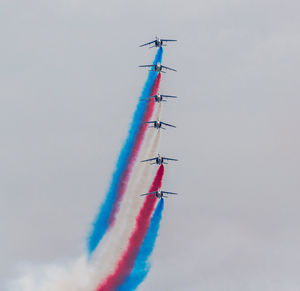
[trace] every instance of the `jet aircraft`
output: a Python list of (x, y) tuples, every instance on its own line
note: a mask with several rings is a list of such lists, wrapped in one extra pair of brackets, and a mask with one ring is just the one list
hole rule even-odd
[(140, 161), (142, 162), (146, 162), (150, 161), (148, 162), (155, 161), (150, 165), (156, 164), (160, 165), (163, 164), (169, 164), (165, 161), (178, 161), (178, 159), (168, 158), (166, 157), (162, 157), (159, 153), (157, 157), (144, 160)]
[(169, 70), (177, 72), (178, 71), (174, 69), (166, 66), (161, 65), (160, 61), (155, 64), (149, 65), (141, 65), (138, 67), (147, 67), (151, 68), (150, 71), (152, 71), (165, 73), (167, 72), (162, 70), (164, 69)]
[(163, 194), (169, 194), (178, 195), (178, 193), (171, 192), (165, 191), (160, 190), (162, 189), (158, 189), (157, 191), (146, 193), (140, 195), (140, 196), (151, 195), (155, 194), (156, 197), (161, 199), (162, 198), (168, 198), (168, 196)]
[(159, 47), (166, 46), (165, 42), (173, 42), (178, 40), (168, 39), (161, 39), (158, 37), (156, 37), (155, 40), (152, 41), (141, 45), (138, 47), (142, 47), (144, 46), (153, 44), (154, 45), (148, 48)]
[(176, 126), (169, 124), (158, 120), (156, 121), (152, 121), (144, 122), (144, 124), (154, 124), (151, 126), (148, 127), (150, 128), (163, 129), (167, 129), (161, 126), (163, 126), (163, 125), (171, 127), (176, 128)]
[(147, 98), (141, 99), (144, 100), (148, 100), (155, 99), (154, 101), (158, 103), (162, 102), (166, 102), (168, 100), (164, 100), (164, 98), (177, 98), (177, 96), (168, 95), (158, 94), (156, 95), (154, 95)]

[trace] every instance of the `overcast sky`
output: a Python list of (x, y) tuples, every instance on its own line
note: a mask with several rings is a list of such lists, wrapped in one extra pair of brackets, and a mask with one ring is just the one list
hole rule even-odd
[(113, 169), (147, 73), (137, 65), (151, 63), (155, 49), (138, 48), (139, 44), (151, 40), (155, 35), (178, 39), (177, 43), (169, 45), (164, 52), (164, 64), (177, 68), (177, 73), (169, 72), (162, 76), (161, 93), (177, 94), (181, 99), (165, 103), (161, 120), (178, 125), (177, 129), (162, 132), (161, 153), (180, 158), (180, 163), (168, 165), (163, 187), (167, 190), (179, 192), (180, 196), (166, 201), (160, 233), (152, 259), (153, 265), (150, 274), (139, 290), (186, 291), (241, 291), (297, 291), (300, 285), (300, 232), (299, 228), (300, 158), (299, 112), (300, 38), (299, 1), (260, 0), (162, 1), (30, 0), (1, 0), (0, 5), (0, 221), (0, 287), (20, 276), (24, 265), (38, 266), (50, 263), (68, 261), (81, 255), (85, 250), (85, 240), (95, 214), (108, 186)]

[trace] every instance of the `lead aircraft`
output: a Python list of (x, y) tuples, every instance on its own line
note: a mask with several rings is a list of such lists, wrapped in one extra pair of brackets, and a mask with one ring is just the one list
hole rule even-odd
[(166, 46), (165, 42), (174, 42), (178, 40), (168, 39), (160, 39), (160, 38), (156, 36), (155, 38), (156, 39), (150, 42), (146, 43), (145, 43), (139, 46), (139, 47), (143, 47), (144, 46), (153, 44), (154, 45), (149, 47), (149, 48), (158, 47)]

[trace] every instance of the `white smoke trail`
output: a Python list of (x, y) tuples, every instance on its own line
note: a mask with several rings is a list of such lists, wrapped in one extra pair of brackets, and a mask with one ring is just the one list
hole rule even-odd
[(15, 291), (64, 291), (68, 290), (77, 291), (90, 290), (90, 291), (94, 290), (92, 285), (90, 283), (89, 277), (92, 272), (93, 265), (88, 264), (86, 259), (83, 255), (82, 257), (68, 264), (60, 264), (47, 265), (35, 267), (29, 266), (25, 267), (22, 271), (23, 275), (8, 286), (8, 290)]

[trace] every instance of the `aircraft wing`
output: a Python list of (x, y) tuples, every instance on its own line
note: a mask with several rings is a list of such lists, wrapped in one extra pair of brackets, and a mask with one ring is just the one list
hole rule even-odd
[(178, 40), (168, 39), (162, 39), (160, 40), (166, 42), (169, 41), (176, 41)]
[(156, 65), (139, 65), (139, 67), (154, 67)]
[(165, 124), (164, 125), (176, 128), (176, 126), (163, 122), (161, 122), (161, 124)]
[(153, 43), (155, 43), (155, 41), (151, 41), (151, 42), (146, 43), (139, 46), (140, 47), (141, 47), (152, 44)]
[(164, 160), (167, 160), (178, 161), (178, 159), (167, 158), (163, 157)]
[(161, 65), (161, 67), (169, 70), (177, 72), (178, 71), (174, 69), (166, 66)]
[(171, 192), (163, 191), (161, 192), (164, 194), (171, 194), (178, 195), (178, 193)]
[(143, 160), (140, 162), (145, 162), (155, 160), (157, 158), (153, 158), (149, 159)]
[(161, 94), (162, 97), (171, 98), (179, 98), (177, 96), (167, 95), (163, 95)]
[(149, 121), (147, 122), (143, 122), (144, 124), (148, 123), (147, 124), (155, 123), (155, 121)]
[(139, 195), (142, 196), (154, 194), (157, 192), (155, 191), (153, 192), (146, 193)]

